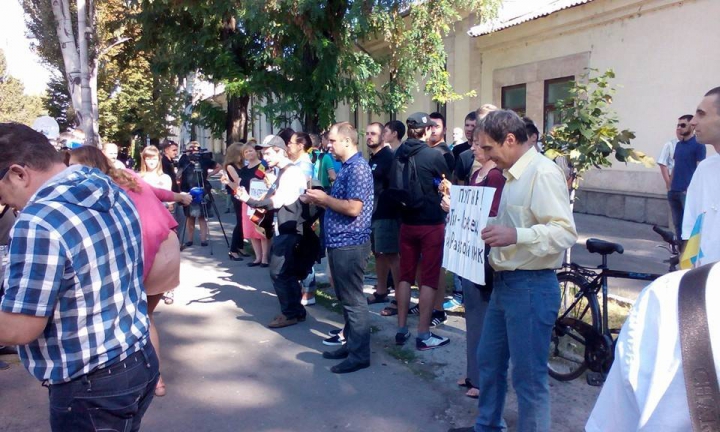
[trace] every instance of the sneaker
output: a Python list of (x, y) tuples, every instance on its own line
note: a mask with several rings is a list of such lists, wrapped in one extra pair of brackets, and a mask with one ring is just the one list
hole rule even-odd
[(432, 313), (432, 317), (430, 325), (433, 328), (443, 324), (448, 320), (447, 315), (445, 311), (440, 311), (434, 310)]
[(396, 333), (395, 338), (396, 345), (402, 346), (403, 345), (410, 339), (411, 335), (409, 331), (405, 333)]
[(416, 348), (421, 351), (433, 349), (446, 345), (450, 342), (448, 338), (442, 337), (431, 333), (430, 337), (424, 340), (416, 338)]
[(346, 343), (346, 339), (338, 334), (335, 335), (330, 337), (323, 340), (323, 344), (329, 346), (341, 346), (345, 344)]
[(342, 329), (332, 329), (334, 330), (330, 330), (327, 334), (330, 336), (335, 336), (339, 335), (342, 331)]
[(461, 295), (455, 294), (451, 299), (447, 301), (443, 304), (443, 308), (445, 311), (454, 312), (461, 308), (463, 305), (463, 296)]
[(301, 304), (304, 306), (314, 305), (316, 304), (316, 300), (314, 296), (306, 300), (305, 298), (301, 299)]
[(419, 305), (417, 304), (413, 306), (408, 310), (408, 314), (413, 315), (419, 315)]

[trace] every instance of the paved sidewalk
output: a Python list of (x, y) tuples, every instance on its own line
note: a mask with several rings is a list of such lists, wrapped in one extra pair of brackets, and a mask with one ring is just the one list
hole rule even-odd
[[(175, 305), (159, 305), (157, 318), (162, 344), (163, 375), (167, 384), (168, 396), (154, 400), (145, 418), (143, 431), (430, 431), (444, 431), (451, 427), (471, 425), (475, 412), (475, 401), (467, 398), (454, 382), (465, 373), (464, 319), (455, 315), (436, 331), (452, 340), (448, 347), (426, 352), (416, 352), (411, 345), (399, 351), (394, 346), (396, 319), (379, 316), (382, 305), (372, 305), (373, 349), (371, 368), (347, 375), (333, 375), (328, 369), (337, 362), (321, 358), (326, 331), (342, 326), (342, 316), (318, 305), (309, 308), (308, 322), (275, 331), (264, 327), (279, 310), (266, 269), (245, 267), (248, 260), (238, 262), (228, 261), (225, 244), (216, 221), (210, 226), (215, 256), (209, 256), (209, 248), (191, 247), (183, 254), (182, 285), (176, 292)], [(47, 431), (47, 391), (25, 371), (14, 356), (2, 356), (11, 366), (10, 370), (0, 372), (0, 432)], [(627, 252), (610, 262), (623, 268), (663, 272), (662, 253), (655, 250), (654, 234), (649, 227), (592, 216), (576, 215), (582, 237), (593, 236), (623, 242)], [(566, 383), (552, 381), (553, 431), (581, 431), (599, 391), (582, 380)], [(509, 392), (506, 415), (511, 431), (516, 423), (517, 411), (514, 395)], [(576, 251), (574, 257), (583, 264), (596, 262), (581, 251)], [(232, 229), (230, 215), (222, 214), (228, 236)], [(416, 318), (410, 317), (410, 327), (415, 334)]]

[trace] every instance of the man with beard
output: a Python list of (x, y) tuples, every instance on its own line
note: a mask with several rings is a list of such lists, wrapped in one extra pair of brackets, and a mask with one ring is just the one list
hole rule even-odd
[(385, 192), (389, 187), (391, 168), (394, 157), (394, 153), (390, 144), (385, 144), (381, 138), (384, 126), (376, 122), (366, 126), (366, 144), (370, 153), (369, 165), (372, 171), (374, 190), (374, 211), (372, 217), (372, 228), (371, 239), (372, 251), (376, 259), (377, 286), (375, 291), (368, 299), (368, 304), (383, 303), (387, 302), (388, 290), (388, 273), (392, 273), (393, 281), (399, 280), (399, 221), (396, 206)]

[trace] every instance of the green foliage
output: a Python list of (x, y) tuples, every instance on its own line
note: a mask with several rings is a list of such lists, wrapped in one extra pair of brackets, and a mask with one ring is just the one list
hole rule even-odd
[(609, 82), (616, 77), (611, 69), (598, 76), (597, 70), (591, 69), (588, 73), (582, 76), (580, 80), (573, 82), (569, 90), (570, 96), (566, 99), (558, 101), (556, 105), (558, 114), (562, 122), (545, 137), (546, 156), (552, 159), (562, 155), (568, 160), (577, 175), (577, 179), (573, 184), (573, 188), (577, 189), (579, 180), (585, 172), (593, 168), (609, 167), (613, 164), (609, 158), (612, 154), (618, 162), (625, 162), (641, 163), (647, 167), (654, 166), (654, 159), (630, 147), (631, 140), (635, 138), (635, 133), (627, 129), (619, 131), (617, 114), (611, 108), (613, 96), (617, 90)]
[(67, 84), (64, 78), (54, 74), (47, 84), (47, 90), (42, 99), (43, 106), (47, 111), (49, 116), (55, 118), (58, 123), (61, 132), (66, 131), (75, 124), (75, 113), (71, 103), (70, 97), (67, 91)]
[(211, 102), (203, 99), (193, 106), (193, 111), (189, 120), (192, 125), (198, 125), (211, 131), (213, 137), (219, 139), (225, 131), (226, 123), (226, 113), (222, 108)]
[[(287, 121), (286, 113), (293, 113), (303, 124), (305, 130), (314, 132), (335, 122), (335, 108), (342, 102), (356, 108), (378, 112), (395, 112), (403, 110), (411, 100), (419, 78), (425, 80), (425, 90), (438, 102), (445, 103), (465, 96), (456, 93), (449, 83), (443, 39), (465, 12), (487, 18), (496, 12), (502, 0), (438, 0), (418, 2), (406, 0), (323, 0), (251, 0), (243, 2), (228, 0), (202, 1), (180, 0), (134, 0), (139, 12), (135, 17), (142, 27), (141, 47), (154, 53), (153, 70), (161, 74), (169, 73), (183, 76), (196, 71), (216, 83), (224, 83), (229, 96), (251, 95), (265, 102), (263, 107), (254, 106), (279, 123)], [(377, 85), (372, 81), (385, 70), (391, 76), (386, 84)], [(363, 44), (382, 44), (382, 48), (372, 55), (363, 48)]]
[(21, 81), (14, 77), (7, 74), (6, 63), (4, 52), (0, 49), (0, 122), (16, 122), (25, 124), (29, 126), (33, 123), (36, 118), (44, 113), (40, 96), (29, 96), (24, 94), (24, 86)]

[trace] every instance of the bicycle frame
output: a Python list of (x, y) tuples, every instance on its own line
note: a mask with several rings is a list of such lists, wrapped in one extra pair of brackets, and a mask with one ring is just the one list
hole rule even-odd
[(602, 304), (600, 313), (602, 317), (601, 322), (601, 330), (602, 334), (608, 334), (610, 331), (609, 327), (608, 306), (608, 278), (624, 279), (648, 281), (653, 281), (661, 276), (658, 274), (633, 272), (609, 269), (607, 266), (607, 255), (602, 255), (602, 264), (597, 267), (587, 267), (572, 263), (565, 267), (586, 279), (587, 283), (587, 291), (591, 292), (596, 296), (598, 292), (602, 292)]

